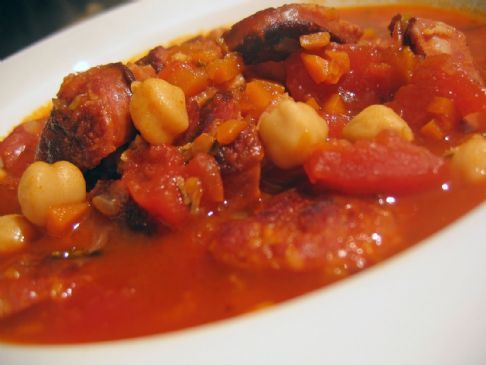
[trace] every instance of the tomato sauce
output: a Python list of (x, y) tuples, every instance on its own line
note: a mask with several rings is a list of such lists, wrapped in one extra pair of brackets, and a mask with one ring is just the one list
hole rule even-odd
[[(251, 208), (240, 209), (247, 197), (234, 195), (224, 209), (216, 207), (209, 214), (200, 216), (183, 229), (150, 235), (135, 232), (118, 224), (109, 222), (95, 210), (91, 210), (71, 234), (58, 238), (42, 237), (30, 245), (27, 250), (0, 258), (0, 278), (18, 278), (14, 286), (25, 286), (26, 292), (19, 294), (19, 303), (30, 295), (39, 296), (38, 302), (0, 320), (0, 339), (7, 342), (28, 343), (77, 343), (120, 339), (178, 330), (262, 309), (322, 287), (349, 276), (349, 272), (329, 272), (320, 270), (289, 272), (282, 270), (249, 270), (228, 265), (217, 260), (208, 251), (211, 235), (219, 223), (240, 214), (247, 214)], [(426, 191), (407, 194), (379, 194), (369, 199), (393, 212), (396, 216), (403, 239), (387, 256), (397, 253), (417, 243), (455, 220), (484, 201), (486, 197), (486, 183), (469, 185), (453, 177), (442, 184)], [(459, 11), (415, 6), (383, 6), (372, 9), (362, 7), (338, 9), (341, 18), (384, 34), (391, 18), (397, 13), (408, 14), (443, 21), (464, 32), (481, 76), (486, 77), (486, 55), (483, 45), (486, 34), (486, 21), (484, 16)], [(0, 215), (20, 212), (15, 193), (15, 182), (0, 184)], [(445, 146), (423, 139), (420, 143), (435, 152), (445, 153)], [(200, 167), (193, 167), (201, 176), (211, 174)], [(264, 193), (261, 200), (268, 201), (272, 196)], [(4, 293), (14, 290), (13, 286), (2, 288)], [(128, 175), (132, 182), (137, 180), (136, 176)], [(213, 180), (212, 187), (221, 183)], [(217, 201), (220, 194), (214, 192)]]

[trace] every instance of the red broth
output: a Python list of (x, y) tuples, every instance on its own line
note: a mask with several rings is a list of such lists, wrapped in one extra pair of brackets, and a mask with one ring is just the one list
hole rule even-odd
[[(251, 269), (229, 265), (216, 259), (208, 250), (213, 231), (220, 223), (242, 213), (238, 208), (246, 198), (235, 197), (217, 214), (198, 217), (181, 229), (173, 231), (168, 230), (150, 235), (138, 233), (110, 221), (92, 209), (71, 234), (56, 238), (41, 232), (39, 238), (20, 252), (0, 257), (0, 318), (8, 303), (2, 303), (2, 297), (11, 299), (15, 291), (20, 309), (0, 320), (0, 339), (7, 342), (30, 343), (79, 343), (127, 338), (178, 330), (262, 309), (322, 287), (349, 276), (352, 272), (321, 269), (298, 272), (283, 270)], [(402, 251), (442, 228), (484, 201), (486, 197), (486, 184), (469, 185), (453, 178), (431, 189), (411, 194), (380, 194), (370, 197), (357, 196), (363, 200), (371, 200), (392, 211), (397, 219), (403, 239), (377, 261)], [(362, 7), (339, 9), (340, 17), (366, 28), (370, 27), (384, 36), (391, 18), (397, 13), (408, 14), (443, 21), (464, 32), (482, 78), (486, 75), (486, 56), (483, 44), (486, 37), (486, 20), (485, 16), (458, 11), (416, 6), (384, 6), (371, 9)], [(0, 183), (0, 214), (20, 212), (16, 197), (15, 182)], [(82, 251), (94, 242), (104, 242), (102, 250), (86, 256), (75, 257), (73, 247)], [(446, 153), (448, 146), (424, 138), (419, 142), (438, 154)], [(34, 294), (40, 297), (39, 301), (24, 299)], [(260, 198), (263, 203), (272, 197), (267, 193)], [(22, 309), (22, 300), (28, 303)]]

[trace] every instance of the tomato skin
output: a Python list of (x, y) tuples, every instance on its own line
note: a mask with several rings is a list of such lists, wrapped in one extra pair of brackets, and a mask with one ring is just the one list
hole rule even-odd
[(37, 146), (39, 141), (40, 134), (45, 124), (45, 120), (36, 120), (21, 124), (14, 129), (3, 141), (0, 141), (0, 159), (3, 165), (3, 168), (15, 177), (20, 177), (29, 164), (34, 163)]
[(198, 177), (202, 183), (203, 193), (202, 200), (203, 198), (203, 203), (218, 203), (223, 201), (224, 199), (223, 183), (218, 165), (214, 157), (205, 153), (197, 153), (187, 166), (187, 173), (189, 176)]
[(445, 180), (448, 170), (444, 160), (432, 154), (426, 149), (403, 140), (397, 136), (386, 132), (381, 134), (373, 141), (362, 140), (353, 144), (345, 140), (333, 141), (313, 153), (308, 161), (304, 164), (304, 168), (311, 182), (319, 187), (328, 188), (348, 193), (370, 194), (379, 193), (406, 193), (424, 190), (433, 186)]

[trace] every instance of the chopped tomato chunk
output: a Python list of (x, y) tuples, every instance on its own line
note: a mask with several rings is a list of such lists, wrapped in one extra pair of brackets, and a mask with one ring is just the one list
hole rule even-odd
[(398, 90), (393, 101), (388, 104), (400, 114), (413, 126), (421, 127), (434, 118), (439, 118), (453, 124), (449, 127), (457, 126), (461, 118), (469, 114), (486, 110), (486, 93), (483, 87), (472, 79), (458, 65), (453, 64), (449, 56), (445, 55), (430, 56), (421, 64), (417, 68), (410, 82)]
[[(209, 205), (222, 202), (224, 196), (223, 185), (218, 164), (211, 155), (204, 153), (197, 153), (186, 166), (182, 153), (175, 147), (168, 145), (148, 145), (144, 143), (135, 142), (131, 149), (125, 155), (125, 161), (122, 166), (123, 174), (122, 178), (135, 202), (160, 222), (174, 228), (179, 228), (191, 218), (190, 213), (199, 211), (200, 205), (200, 199), (194, 201), (190, 198), (195, 196), (195, 182), (201, 186), (202, 204)], [(197, 209), (191, 209), (195, 203)]]
[(37, 120), (21, 124), (14, 129), (10, 135), (0, 142), (0, 168), (3, 168), (15, 177), (20, 177), (29, 164), (30, 164), (34, 161), (36, 149), (40, 134), (45, 123), (45, 120)]
[(181, 226), (190, 218), (189, 213), (189, 208), (184, 202), (178, 183), (185, 176), (184, 165), (184, 161), (181, 153), (174, 147), (167, 145), (148, 146), (140, 145), (131, 150), (127, 154), (128, 160), (123, 169), (123, 180), (126, 184), (133, 199), (138, 204), (154, 217), (161, 222), (177, 228)]
[(319, 186), (349, 193), (401, 193), (424, 190), (444, 180), (447, 168), (443, 159), (434, 155), (426, 149), (403, 140), (394, 134), (382, 133), (373, 141), (359, 141), (354, 144), (343, 140), (331, 142), (314, 152), (304, 166), (306, 172), (311, 182)]
[(223, 183), (218, 165), (215, 159), (211, 155), (204, 153), (197, 153), (187, 166), (188, 175), (194, 177), (198, 177), (202, 183), (203, 193), (202, 200), (208, 202), (217, 203), (222, 202), (224, 198)]

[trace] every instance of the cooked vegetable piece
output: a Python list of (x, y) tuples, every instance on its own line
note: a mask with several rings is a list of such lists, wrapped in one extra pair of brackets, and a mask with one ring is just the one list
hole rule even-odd
[(165, 80), (154, 78), (149, 78), (142, 82), (134, 82), (131, 86), (133, 94), (130, 101), (130, 114), (137, 129), (145, 139), (152, 144), (156, 144), (171, 143), (188, 128), (189, 122), (184, 93), (179, 87), (172, 85)]
[(25, 247), (24, 246), (34, 239), (37, 234), (36, 230), (32, 224), (27, 219), (21, 215), (15, 214), (6, 215), (0, 216), (0, 256), (21, 250)]
[(216, 83), (219, 84), (230, 81), (236, 77), (240, 72), (241, 68), (242, 70), (241, 59), (236, 55), (231, 53), (226, 55), (225, 55), (223, 59), (219, 59), (215, 60), (208, 64), (206, 70), (210, 79)]
[(124, 154), (122, 168), (122, 178), (135, 202), (161, 223), (174, 228), (181, 228), (190, 218), (188, 206), (184, 203), (180, 188), (177, 183), (177, 179), (184, 179), (184, 161), (182, 156), (176, 148), (168, 145), (147, 145), (142, 141), (135, 141), (132, 147)]
[(29, 164), (33, 162), (35, 158), (36, 148), (41, 133), (45, 123), (45, 119), (26, 122), (18, 126), (4, 139), (0, 143), (0, 167), (7, 173), (16, 177), (20, 177)]
[(311, 51), (320, 49), (328, 45), (330, 41), (330, 34), (327, 32), (315, 32), (317, 33), (308, 34), (300, 36), (299, 39), (300, 46), (305, 49)]
[(421, 127), (438, 115), (435, 108), (430, 109), (439, 98), (453, 99), (453, 108), (456, 112), (448, 115), (449, 108), (445, 109), (442, 117), (446, 117), (448, 128), (457, 131), (461, 118), (472, 113), (486, 111), (486, 93), (481, 85), (469, 77), (460, 66), (453, 63), (449, 55), (439, 55), (426, 58), (416, 69), (409, 84), (405, 85), (398, 90), (392, 101), (388, 105), (406, 120), (412, 126)]
[(256, 118), (258, 118), (265, 110), (268, 106), (277, 101), (284, 95), (285, 89), (281, 84), (264, 80), (255, 79), (246, 84), (245, 90), (242, 96), (242, 108), (243, 112), (247, 113)]
[(313, 153), (309, 159), (304, 165), (306, 172), (311, 182), (321, 187), (348, 193), (362, 193), (366, 194), (383, 193), (406, 193), (425, 190), (444, 181), (447, 175), (447, 167), (443, 159), (434, 155), (425, 148), (409, 143), (397, 135), (384, 132), (374, 140), (361, 140), (353, 144), (345, 140), (332, 141)]
[(338, 83), (342, 76), (348, 72), (350, 68), (350, 63), (348, 54), (346, 52), (326, 50), (323, 57), (316, 55), (304, 53), (301, 53), (301, 58), (304, 66), (314, 82), (317, 84), (328, 84), (333, 85)]
[[(130, 148), (124, 155), (121, 167), (123, 173), (122, 180), (126, 185), (131, 196), (136, 203), (152, 217), (160, 223), (174, 229), (182, 228), (191, 218), (191, 207), (194, 203), (190, 193), (187, 189), (193, 190), (193, 184), (186, 184), (188, 179), (197, 178), (201, 184), (202, 203), (212, 204), (221, 202), (223, 198), (223, 187), (219, 169), (213, 157), (203, 153), (196, 154), (192, 160), (186, 166), (182, 153), (176, 148), (169, 145), (147, 145), (143, 140), (136, 140)], [(198, 198), (198, 206), (192, 213), (198, 212), (200, 207)]]
[(76, 166), (69, 162), (65, 161), (59, 161), (51, 165), (42, 161), (37, 161), (29, 166), (23, 174), (20, 180), (18, 188), (18, 198), (23, 214), (33, 223), (40, 226), (45, 226), (49, 209), (53, 206), (71, 203), (80, 203), (86, 200), (86, 183), (81, 172)]
[(214, 158), (206, 153), (197, 153), (187, 165), (187, 174), (190, 176), (199, 178), (202, 184), (203, 193), (202, 197), (203, 201), (210, 203), (221, 203), (224, 199), (224, 194), (223, 183), (218, 165)]
[(71, 228), (72, 230), (74, 224), (78, 223), (87, 212), (89, 208), (88, 202), (81, 202), (79, 203), (72, 203), (50, 206), (47, 212), (46, 221), (46, 229), (49, 234), (53, 236), (61, 236), (67, 233)]
[(319, 143), (323, 142), (327, 136), (328, 130), (326, 122), (317, 113), (313, 108), (304, 103), (296, 102), (291, 99), (284, 99), (273, 107), (271, 107), (260, 116), (258, 127), (258, 131), (266, 152), (271, 161), (281, 168), (288, 169), (300, 166), (310, 155)]
[[(311, 96), (322, 106), (331, 98), (338, 94), (342, 99), (342, 109), (330, 109), (329, 113), (349, 113), (356, 114), (366, 107), (373, 104), (382, 104), (393, 99), (395, 92), (407, 82), (401, 67), (403, 61), (400, 60), (402, 51), (387, 49), (376, 45), (338, 44), (332, 43), (320, 51), (316, 51), (311, 54), (298, 52), (294, 52), (285, 62), (286, 68), (286, 85), (291, 96), (297, 101), (307, 101)], [(319, 66), (320, 61), (323, 65)]]
[(342, 132), (344, 138), (353, 141), (364, 139), (373, 139), (379, 134), (384, 131), (393, 131), (407, 141), (412, 141), (414, 137), (412, 131), (406, 122), (390, 108), (383, 105), (375, 104), (364, 109), (351, 120), (344, 128)]
[(453, 150), (452, 162), (452, 166), (453, 171), (461, 175), (469, 181), (478, 183), (486, 180), (486, 138), (478, 134), (476, 134)]

